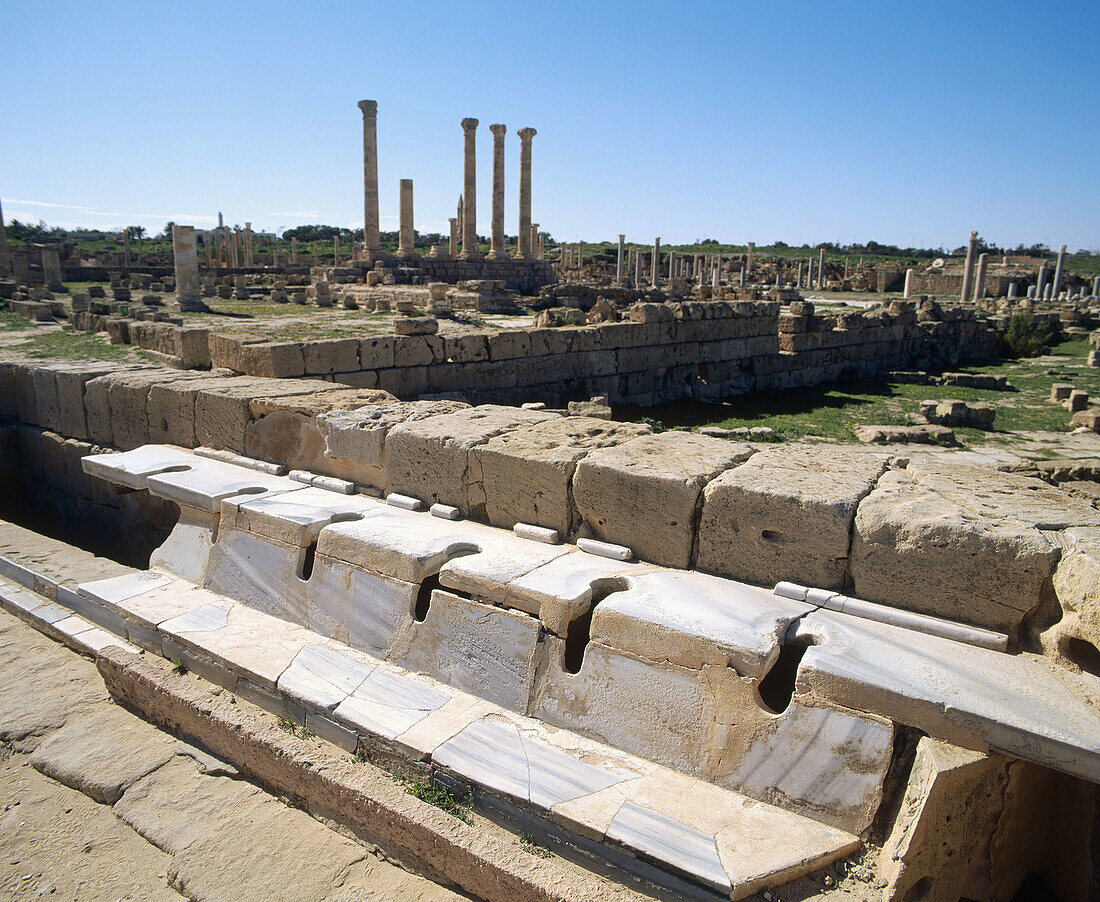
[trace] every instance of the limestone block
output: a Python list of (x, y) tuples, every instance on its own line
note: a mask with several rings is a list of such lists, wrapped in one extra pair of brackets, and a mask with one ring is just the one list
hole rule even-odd
[(433, 335), (398, 335), (394, 340), (394, 366), (399, 368), (406, 367), (422, 366), (442, 361), (443, 351), (443, 339)]
[(471, 450), (470, 466), (479, 472), (477, 479), (484, 487), (485, 509), (489, 522), (508, 529), (517, 523), (529, 523), (554, 529), (563, 535), (570, 535), (579, 522), (579, 515), (573, 505), (570, 488), (576, 463), (592, 450), (612, 446), (652, 431), (648, 426), (610, 422), (582, 416), (568, 416), (525, 426), (495, 437)]
[(361, 339), (359, 348), (360, 366), (363, 370), (374, 370), (394, 366), (394, 338), (390, 336), (376, 336)]
[(382, 488), (384, 484), (384, 439), (389, 430), (397, 424), (452, 412), (469, 407), (466, 403), (455, 401), (390, 401), (350, 410), (335, 409), (317, 417), (317, 426), (324, 443), (323, 456), (326, 467), (335, 466), (349, 473), (355, 473), (356, 482)]
[(483, 362), (489, 359), (488, 335), (474, 333), (444, 338), (443, 359), (455, 363)]
[(490, 334), (488, 337), (489, 359), (496, 361), (509, 360), (528, 356), (531, 352), (531, 340), (527, 331), (521, 330), (509, 330)]
[(441, 590), (433, 590), (426, 618), (411, 631), (407, 650), (393, 649), (389, 658), (404, 667), (425, 673), (449, 685), (521, 713), (526, 711), (535, 677), (541, 627), (538, 620), (520, 612), (510, 611), (462, 598)]
[(351, 337), (346, 339), (313, 340), (303, 343), (302, 348), (306, 375), (314, 375), (359, 370), (359, 340)]
[(239, 345), (237, 349), (237, 365), (230, 367), (250, 375), (268, 378), (291, 378), (303, 376), (307, 373), (302, 344), (290, 342), (257, 342)]
[(179, 377), (175, 370), (157, 369), (115, 374), (109, 388), (109, 402), (111, 413), (111, 431), (114, 444), (123, 449), (136, 448), (149, 442), (149, 434), (147, 404), (149, 393), (153, 385), (173, 381)]
[(572, 492), (578, 511), (598, 539), (630, 547), (639, 559), (686, 569), (691, 563), (698, 504), (704, 485), (719, 473), (749, 458), (754, 451), (749, 446), (682, 432), (669, 432), (636, 438), (615, 447), (595, 450), (577, 464)]
[(1100, 536), (1091, 540), (1077, 541), (1063, 555), (1054, 574), (1053, 585), (1062, 614), (1061, 619), (1042, 635), (1043, 644), (1048, 650), (1074, 666), (1086, 668), (1095, 675), (1095, 665), (1091, 663), (1100, 645)]
[(480, 473), (470, 467), (469, 453), (472, 448), (512, 429), (554, 418), (556, 414), (492, 405), (483, 405), (395, 426), (385, 437), (386, 491), (410, 495), (429, 503), (440, 502), (456, 506), (465, 514), (475, 513), (480, 520), (484, 517), (484, 490), (480, 482)]
[(798, 580), (823, 588), (843, 589), (847, 572), (850, 534), (858, 503), (869, 493), (886, 467), (885, 460), (869, 454), (827, 447), (784, 446), (762, 450), (744, 463), (720, 475), (706, 487), (699, 529), (698, 568), (769, 587), (782, 580)]
[(194, 448), (198, 444), (195, 431), (195, 405), (198, 392), (202, 389), (211, 389), (235, 385), (238, 377), (219, 377), (207, 375), (192, 374), (186, 377), (181, 376), (172, 381), (154, 384), (150, 389), (147, 401), (147, 412), (150, 442), (171, 444)]
[(1100, 524), (1100, 511), (1036, 479), (943, 461), (923, 461), (883, 475), (875, 489), (858, 505), (852, 542), (851, 572), (857, 597), (1014, 634), (1045, 598), (1059, 551), (1041, 531)]
[(1075, 389), (1071, 391), (1066, 402), (1071, 413), (1075, 413), (1087, 409), (1089, 405), (1089, 392)]
[(244, 378), (232, 386), (200, 390), (196, 399), (196, 441), (202, 445), (247, 454), (246, 436), (248, 427), (253, 419), (250, 405), (253, 400), (263, 398), (288, 397), (332, 389), (330, 384), (312, 380), (272, 380)]

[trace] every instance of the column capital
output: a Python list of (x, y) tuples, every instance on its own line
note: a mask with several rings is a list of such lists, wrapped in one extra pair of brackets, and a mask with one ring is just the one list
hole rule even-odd
[(377, 101), (371, 100), (361, 100), (357, 104), (365, 117), (376, 117), (377, 113)]
[(1060, 246), (1059, 252), (1064, 254), (1067, 250), (1067, 245), (1064, 244)]
[(477, 128), (479, 121), (477, 118), (468, 118), (461, 119), (461, 126), (466, 131), (471, 131)]
[(489, 128), (495, 138), (503, 138), (507, 130), (506, 124), (491, 124)]
[(517, 130), (517, 134), (520, 138), (524, 142), (529, 142), (537, 133), (536, 129), (528, 127)]
[(978, 233), (977, 230), (971, 230), (969, 235), (970, 239), (970, 240), (974, 240), (978, 237)]

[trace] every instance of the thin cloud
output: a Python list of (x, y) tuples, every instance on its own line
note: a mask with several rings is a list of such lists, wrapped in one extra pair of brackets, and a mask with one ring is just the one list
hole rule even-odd
[(184, 213), (128, 212), (106, 211), (87, 206), (22, 199), (7, 199), (5, 202), (9, 209), (21, 206), (31, 206), (72, 211), (91, 216), (130, 218), (134, 219), (175, 220), (186, 220), (204, 222), (217, 222), (216, 215)]

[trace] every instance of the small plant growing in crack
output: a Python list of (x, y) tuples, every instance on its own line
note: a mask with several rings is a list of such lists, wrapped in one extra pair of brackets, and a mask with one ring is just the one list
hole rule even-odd
[(395, 775), (394, 780), (407, 792), (417, 798), (435, 806), (468, 824), (472, 824), (472, 794), (464, 797), (456, 797), (444, 787), (434, 785), (425, 781), (415, 781)]
[(188, 671), (187, 666), (181, 658), (178, 657), (171, 660), (172, 670), (178, 675), (185, 675)]
[(279, 727), (297, 738), (306, 739), (311, 739), (317, 734), (304, 723), (299, 724), (289, 717), (279, 716), (278, 721)]
[(361, 751), (357, 751), (351, 755), (353, 762), (359, 764), (365, 764), (369, 762), (367, 758)]
[(536, 841), (532, 834), (525, 831), (520, 831), (519, 836), (519, 841), (522, 848), (527, 852), (539, 858), (546, 859), (551, 858), (553, 853), (546, 847)]

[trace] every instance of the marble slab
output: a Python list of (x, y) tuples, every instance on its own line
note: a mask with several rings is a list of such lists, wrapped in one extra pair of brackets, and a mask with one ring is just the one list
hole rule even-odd
[(1038, 662), (1023, 655), (1010, 655), (828, 611), (818, 611), (800, 620), (788, 640), (814, 643), (804, 652), (798, 678), (812, 696), (854, 709), (882, 715), (963, 747), (983, 750), (987, 745), (1013, 756), (1048, 766), (1094, 782), (1100, 782), (1100, 718)]
[(272, 475), (216, 460), (192, 457), (191, 464), (187, 470), (168, 471), (146, 478), (146, 484), (151, 494), (191, 507), (211, 513), (217, 513), (223, 500), (238, 495), (254, 495), (301, 490), (302, 484), (285, 477)]
[(358, 519), (366, 512), (381, 507), (380, 502), (357, 496), (336, 493), (322, 488), (311, 487), (255, 499), (240, 497), (222, 502), (222, 521), (243, 530), (293, 545), (305, 546), (316, 541), (321, 530), (330, 523)]
[(126, 452), (91, 455), (82, 458), (82, 468), (86, 474), (136, 490), (146, 489), (148, 477), (176, 469), (184, 469), (193, 466), (196, 458), (190, 450), (170, 445), (146, 445)]
[(373, 734), (392, 740), (445, 704), (454, 694), (443, 691), (446, 687), (380, 666), (373, 671), (333, 712), (333, 719), (353, 729)]
[(374, 670), (378, 662), (364, 655), (323, 645), (308, 645), (301, 649), (288, 667), (280, 676), (277, 683), (279, 691), (302, 704), (322, 712), (329, 713), (349, 695), (353, 693)]

